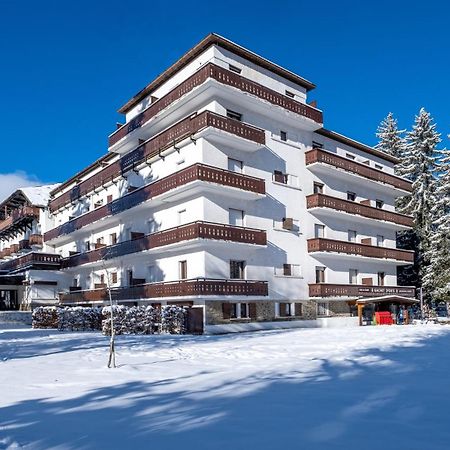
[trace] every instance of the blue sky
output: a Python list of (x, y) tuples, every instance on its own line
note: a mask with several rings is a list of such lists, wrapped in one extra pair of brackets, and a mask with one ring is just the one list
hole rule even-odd
[(450, 40), (447, 27), (450, 8), (444, 1), (412, 2), (402, 1), (263, 1), (182, 1), (79, 1), (75, 2), (0, 0), (0, 99), (2, 106), (0, 113), (1, 149), (0, 185), (8, 186), (7, 175), (20, 171), (24, 181), (63, 181), (107, 151), (107, 136), (121, 118), (115, 110), (208, 33), (214, 31), (313, 81), (318, 86), (310, 95), (324, 111), (325, 126), (370, 144), (376, 144), (375, 131), (379, 122), (390, 111), (394, 112), (403, 128), (409, 128), (416, 114), (422, 105), (431, 112), (448, 146), (446, 135), (450, 132), (448, 112), (450, 101), (448, 81), (449, 62), (448, 53)]

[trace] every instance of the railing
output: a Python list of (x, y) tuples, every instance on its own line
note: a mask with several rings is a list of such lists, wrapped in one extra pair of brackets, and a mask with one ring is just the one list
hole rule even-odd
[(401, 178), (370, 167), (364, 164), (353, 161), (346, 158), (321, 149), (314, 149), (305, 153), (306, 165), (309, 165), (315, 163), (323, 163), (361, 176), (372, 180), (391, 185), (399, 189), (410, 192), (412, 191), (412, 183)]
[(101, 207), (87, 213), (63, 224), (58, 227), (48, 231), (44, 235), (44, 240), (48, 241), (62, 235), (68, 234), (98, 220), (116, 214), (134, 207), (148, 200), (178, 187), (197, 180), (223, 185), (261, 194), (265, 193), (265, 185), (264, 180), (201, 164), (195, 164), (134, 191)]
[(322, 112), (306, 104), (297, 101), (262, 85), (224, 68), (216, 65), (213, 63), (209, 63), (191, 76), (182, 82), (167, 94), (152, 104), (146, 109), (109, 136), (109, 146), (113, 145), (130, 133), (134, 130), (141, 127), (153, 117), (177, 100), (210, 78), (215, 80), (222, 84), (233, 87), (250, 94), (295, 113), (311, 119), (318, 123), (323, 123)]
[(21, 250), (25, 250), (30, 249), (30, 243), (29, 239), (24, 239), (19, 241), (19, 249)]
[(123, 157), (61, 195), (50, 201), (49, 207), (52, 212), (71, 202), (75, 201), (84, 195), (123, 175), (136, 166), (157, 155), (164, 150), (208, 127), (213, 127), (230, 133), (262, 145), (265, 143), (265, 131), (234, 119), (225, 117), (209, 111), (205, 111), (199, 114), (187, 117), (144, 143)]
[(12, 271), (31, 266), (40, 266), (51, 267), (55, 269), (60, 269), (61, 256), (60, 255), (45, 253), (30, 252), (22, 256), (0, 263), (0, 270), (5, 270)]
[[(237, 280), (197, 278), (193, 279), (170, 282), (152, 283), (120, 288), (111, 289), (111, 294), (114, 301), (121, 301), (186, 296), (268, 296), (268, 285), (266, 281), (243, 280)], [(90, 302), (99, 302), (109, 300), (107, 289), (97, 289), (74, 292), (60, 294), (60, 302), (64, 304)]]
[(415, 287), (399, 286), (374, 286), (350, 284), (335, 284), (319, 283), (317, 284), (309, 284), (309, 293), (310, 297), (379, 297), (389, 295), (395, 295), (407, 297), (415, 297)]
[(413, 263), (414, 259), (414, 252), (406, 250), (388, 248), (350, 242), (321, 238), (315, 238), (311, 239), (308, 239), (308, 252), (330, 252), (364, 256), (366, 257), (391, 259)]
[(19, 244), (11, 244), (10, 248), (11, 252), (11, 254), (14, 254), (19, 252)]
[(43, 236), (40, 234), (31, 234), (29, 238), (29, 244), (33, 246), (42, 246), (43, 244)]
[(84, 253), (76, 254), (63, 259), (62, 264), (63, 268), (73, 267), (105, 259), (106, 260), (163, 246), (199, 238), (217, 240), (238, 242), (259, 245), (266, 245), (266, 232), (261, 230), (199, 221), (166, 230), (157, 232), (135, 239), (97, 249)]
[(0, 222), (0, 233), (5, 231), (9, 228), (25, 220), (31, 220), (39, 218), (39, 208), (32, 206), (23, 206), (23, 207), (13, 210), (10, 215)]
[(385, 221), (409, 227), (413, 227), (413, 218), (405, 215), (385, 210), (338, 198), (322, 194), (313, 194), (306, 197), (307, 199), (307, 208), (314, 208), (318, 207), (329, 208), (345, 212), (350, 214), (354, 214), (373, 219)]

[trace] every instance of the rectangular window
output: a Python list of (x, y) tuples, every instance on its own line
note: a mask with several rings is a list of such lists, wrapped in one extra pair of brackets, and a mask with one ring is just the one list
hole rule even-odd
[(230, 278), (233, 279), (244, 279), (245, 263), (245, 261), (237, 261), (231, 260), (230, 263)]
[(323, 267), (317, 266), (315, 270), (316, 276), (316, 283), (324, 283), (325, 281), (325, 267)]
[(286, 143), (287, 139), (287, 133), (286, 131), (282, 131), (281, 129), (280, 133), (280, 137), (281, 141), (285, 141)]
[(273, 180), (276, 182), (284, 184), (287, 184), (287, 180), (288, 176), (282, 172), (277, 170), (274, 170), (273, 176)]
[(228, 110), (227, 108), (226, 113), (227, 117), (235, 120), (242, 121), (242, 114), (231, 110)]
[(285, 264), (287, 263), (283, 264), (283, 275), (286, 276), (290, 276), (292, 275), (292, 271), (291, 264)]
[(318, 316), (326, 316), (329, 314), (328, 303), (326, 302), (318, 302), (317, 307), (317, 312)]
[(117, 272), (112, 272), (111, 275), (111, 281), (114, 285), (115, 284), (118, 282), (118, 276)]
[(179, 261), (179, 279), (187, 279), (187, 261), (185, 260), (181, 261)]
[(232, 303), (231, 306), (230, 314), (230, 318), (231, 318), (235, 319), (239, 317), (239, 311), (238, 304), (236, 303)]
[(149, 233), (153, 233), (158, 231), (158, 225), (155, 219), (150, 219), (148, 222), (148, 227)]
[(358, 270), (356, 269), (349, 269), (349, 284), (357, 284), (358, 272)]
[(228, 170), (237, 173), (243, 173), (243, 163), (242, 161), (230, 158), (228, 158)]
[(313, 193), (316, 194), (323, 194), (323, 192), (324, 184), (316, 182), (314, 182), (313, 185)]
[(353, 192), (348, 191), (347, 194), (347, 200), (351, 201), (355, 201), (356, 199), (356, 194)]
[(286, 90), (285, 89), (285, 94), (286, 96), (291, 98), (295, 98), (295, 94), (293, 92)]
[(378, 286), (384, 286), (385, 284), (385, 273), (383, 272), (378, 272)]
[(157, 267), (154, 265), (150, 265), (148, 269), (149, 275), (149, 282), (151, 283), (159, 281), (157, 274)]
[(86, 241), (85, 244), (85, 250), (86, 252), (90, 251), (90, 248), (91, 246), (89, 241)]
[(383, 170), (383, 166), (379, 165), (380, 164), (375, 164), (375, 169), (382, 170)]
[(346, 153), (346, 158), (353, 160), (355, 160), (356, 157), (353, 155), (349, 153)]
[(383, 208), (384, 204), (385, 203), (381, 200), (377, 199), (375, 203), (376, 207), (376, 208), (381, 209)]
[(303, 303), (296, 303), (295, 302), (294, 311), (295, 316), (299, 317), (303, 315), (302, 304)]
[(242, 70), (238, 67), (231, 64), (229, 64), (229, 70), (238, 74), (240, 74)]
[(279, 306), (279, 316), (282, 317), (287, 317), (291, 316), (291, 303), (281, 303), (280, 301)]
[(312, 147), (315, 148), (322, 149), (324, 147), (323, 144), (316, 141), (312, 141)]
[(353, 230), (348, 230), (348, 241), (351, 242), (356, 242), (357, 238), (357, 231)]
[(107, 198), (107, 203), (108, 203), (112, 202), (113, 198), (113, 196), (112, 195), (108, 195)]
[(115, 233), (111, 233), (110, 236), (110, 245), (114, 245), (117, 244), (117, 234)]
[(248, 304), (246, 303), (241, 303), (239, 304), (240, 308), (240, 317), (243, 318), (247, 318), (249, 317)]
[(324, 238), (325, 232), (325, 226), (320, 224), (315, 224), (314, 227), (314, 232), (315, 238)]
[(244, 211), (231, 208), (229, 210), (229, 224), (235, 226), (244, 226)]
[(383, 247), (384, 245), (384, 236), (380, 235), (377, 235), (377, 246), (379, 247)]

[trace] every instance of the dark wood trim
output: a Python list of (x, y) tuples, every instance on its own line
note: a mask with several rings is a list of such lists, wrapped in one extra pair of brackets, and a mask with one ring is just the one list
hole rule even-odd
[(410, 286), (374, 286), (350, 284), (339, 284), (319, 283), (317, 284), (309, 284), (309, 296), (311, 297), (380, 297), (388, 295), (397, 295), (405, 297), (415, 297), (415, 288)]

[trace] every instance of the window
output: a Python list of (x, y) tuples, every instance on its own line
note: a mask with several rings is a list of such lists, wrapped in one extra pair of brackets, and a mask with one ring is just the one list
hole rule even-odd
[(286, 96), (291, 98), (295, 98), (295, 94), (293, 92), (286, 90), (285, 89), (285, 94)]
[(385, 273), (383, 272), (378, 272), (378, 286), (384, 286), (385, 278)]
[(312, 147), (315, 148), (321, 149), (323, 148), (323, 144), (316, 141), (312, 141)]
[(133, 271), (130, 269), (129, 268), (126, 272), (127, 274), (127, 278), (128, 286), (132, 286), (133, 284)]
[(279, 306), (279, 316), (282, 317), (287, 317), (292, 315), (291, 312), (292, 312), (291, 303), (281, 303), (280, 301)]
[(347, 200), (351, 201), (355, 201), (356, 199), (356, 194), (353, 192), (347, 192)]
[(284, 184), (288, 184), (287, 183), (288, 176), (282, 172), (277, 170), (274, 170), (273, 176), (273, 180), (276, 182)]
[(317, 266), (315, 270), (316, 276), (316, 283), (324, 283), (325, 281), (325, 267), (323, 267)]
[(294, 226), (294, 220), (295, 219), (291, 218), (284, 217), (282, 220), (282, 228), (286, 230), (293, 230)]
[(187, 261), (185, 260), (181, 261), (179, 261), (179, 279), (187, 279)]
[(235, 120), (242, 121), (242, 114), (231, 110), (228, 110), (227, 108), (226, 113), (227, 117)]
[(324, 238), (325, 232), (325, 226), (320, 224), (315, 224), (314, 227), (314, 234), (315, 238)]
[(287, 276), (291, 276), (292, 275), (292, 271), (291, 264), (285, 264), (287, 263), (283, 264), (283, 275)]
[(108, 195), (107, 198), (107, 203), (108, 203), (112, 202), (113, 198), (113, 196), (112, 195)]
[(238, 67), (231, 64), (229, 64), (229, 70), (236, 73), (240, 74), (242, 70)]
[(287, 133), (286, 131), (282, 131), (281, 129), (280, 133), (280, 137), (281, 141), (285, 141), (286, 143), (287, 139)]
[(85, 243), (85, 250), (86, 252), (90, 251), (90, 243), (91, 242), (87, 241)]
[(349, 269), (349, 283), (352, 284), (357, 284), (358, 270), (356, 269)]
[(106, 275), (102, 274), (100, 276), (100, 284), (103, 284), (101, 285), (105, 284), (105, 276)]
[(313, 193), (316, 194), (323, 194), (323, 190), (324, 186), (322, 183), (314, 182), (313, 185)]
[(380, 164), (375, 164), (375, 169), (382, 170), (383, 170), (383, 166), (379, 165)]
[(149, 282), (151, 283), (159, 281), (157, 274), (157, 266), (153, 265), (150, 265), (148, 269), (149, 275)]
[(148, 227), (149, 233), (153, 233), (158, 231), (158, 225), (155, 219), (150, 219), (148, 222)]
[(274, 272), (276, 276), (302, 277), (301, 276), (301, 265), (297, 264), (292, 264), (284, 263), (282, 267), (280, 268), (275, 268)]
[(328, 302), (318, 302), (317, 307), (317, 312), (318, 316), (325, 316), (329, 315)]
[(114, 245), (117, 244), (117, 234), (115, 233), (111, 233), (110, 236), (110, 245)]
[(357, 238), (357, 231), (353, 230), (348, 230), (348, 241), (351, 242), (356, 242)]
[(377, 199), (375, 203), (376, 207), (376, 208), (381, 209), (383, 208), (384, 204), (385, 203), (381, 200)]
[(248, 318), (250, 317), (250, 308), (248, 303), (231, 303), (229, 304), (223, 304), (224, 319), (225, 317), (229, 315), (229, 318), (233, 319)]
[(186, 209), (185, 209), (178, 211), (178, 225), (182, 225), (186, 223), (187, 222), (187, 218)]
[(242, 161), (230, 158), (228, 158), (228, 170), (237, 173), (243, 173), (243, 163)]
[(229, 211), (229, 224), (235, 226), (243, 226), (244, 224), (244, 211), (230, 208)]
[(384, 236), (380, 235), (377, 235), (377, 246), (379, 247), (383, 247), (384, 245)]
[(117, 272), (112, 272), (111, 275), (111, 281), (114, 285), (115, 284), (118, 282), (118, 276)]
[(346, 153), (346, 158), (353, 160), (357, 159), (356, 158), (355, 156), (349, 153)]
[(236, 261), (232, 260), (231, 262), (230, 260), (230, 278), (233, 279), (244, 279), (245, 261)]
[(370, 161), (369, 160), (366, 160), (362, 161), (362, 164), (364, 164), (368, 166), (370, 166)]
[(249, 311), (248, 304), (246, 303), (239, 303), (239, 307), (240, 311), (239, 311), (241, 319), (242, 318), (248, 318), (249, 316)]

